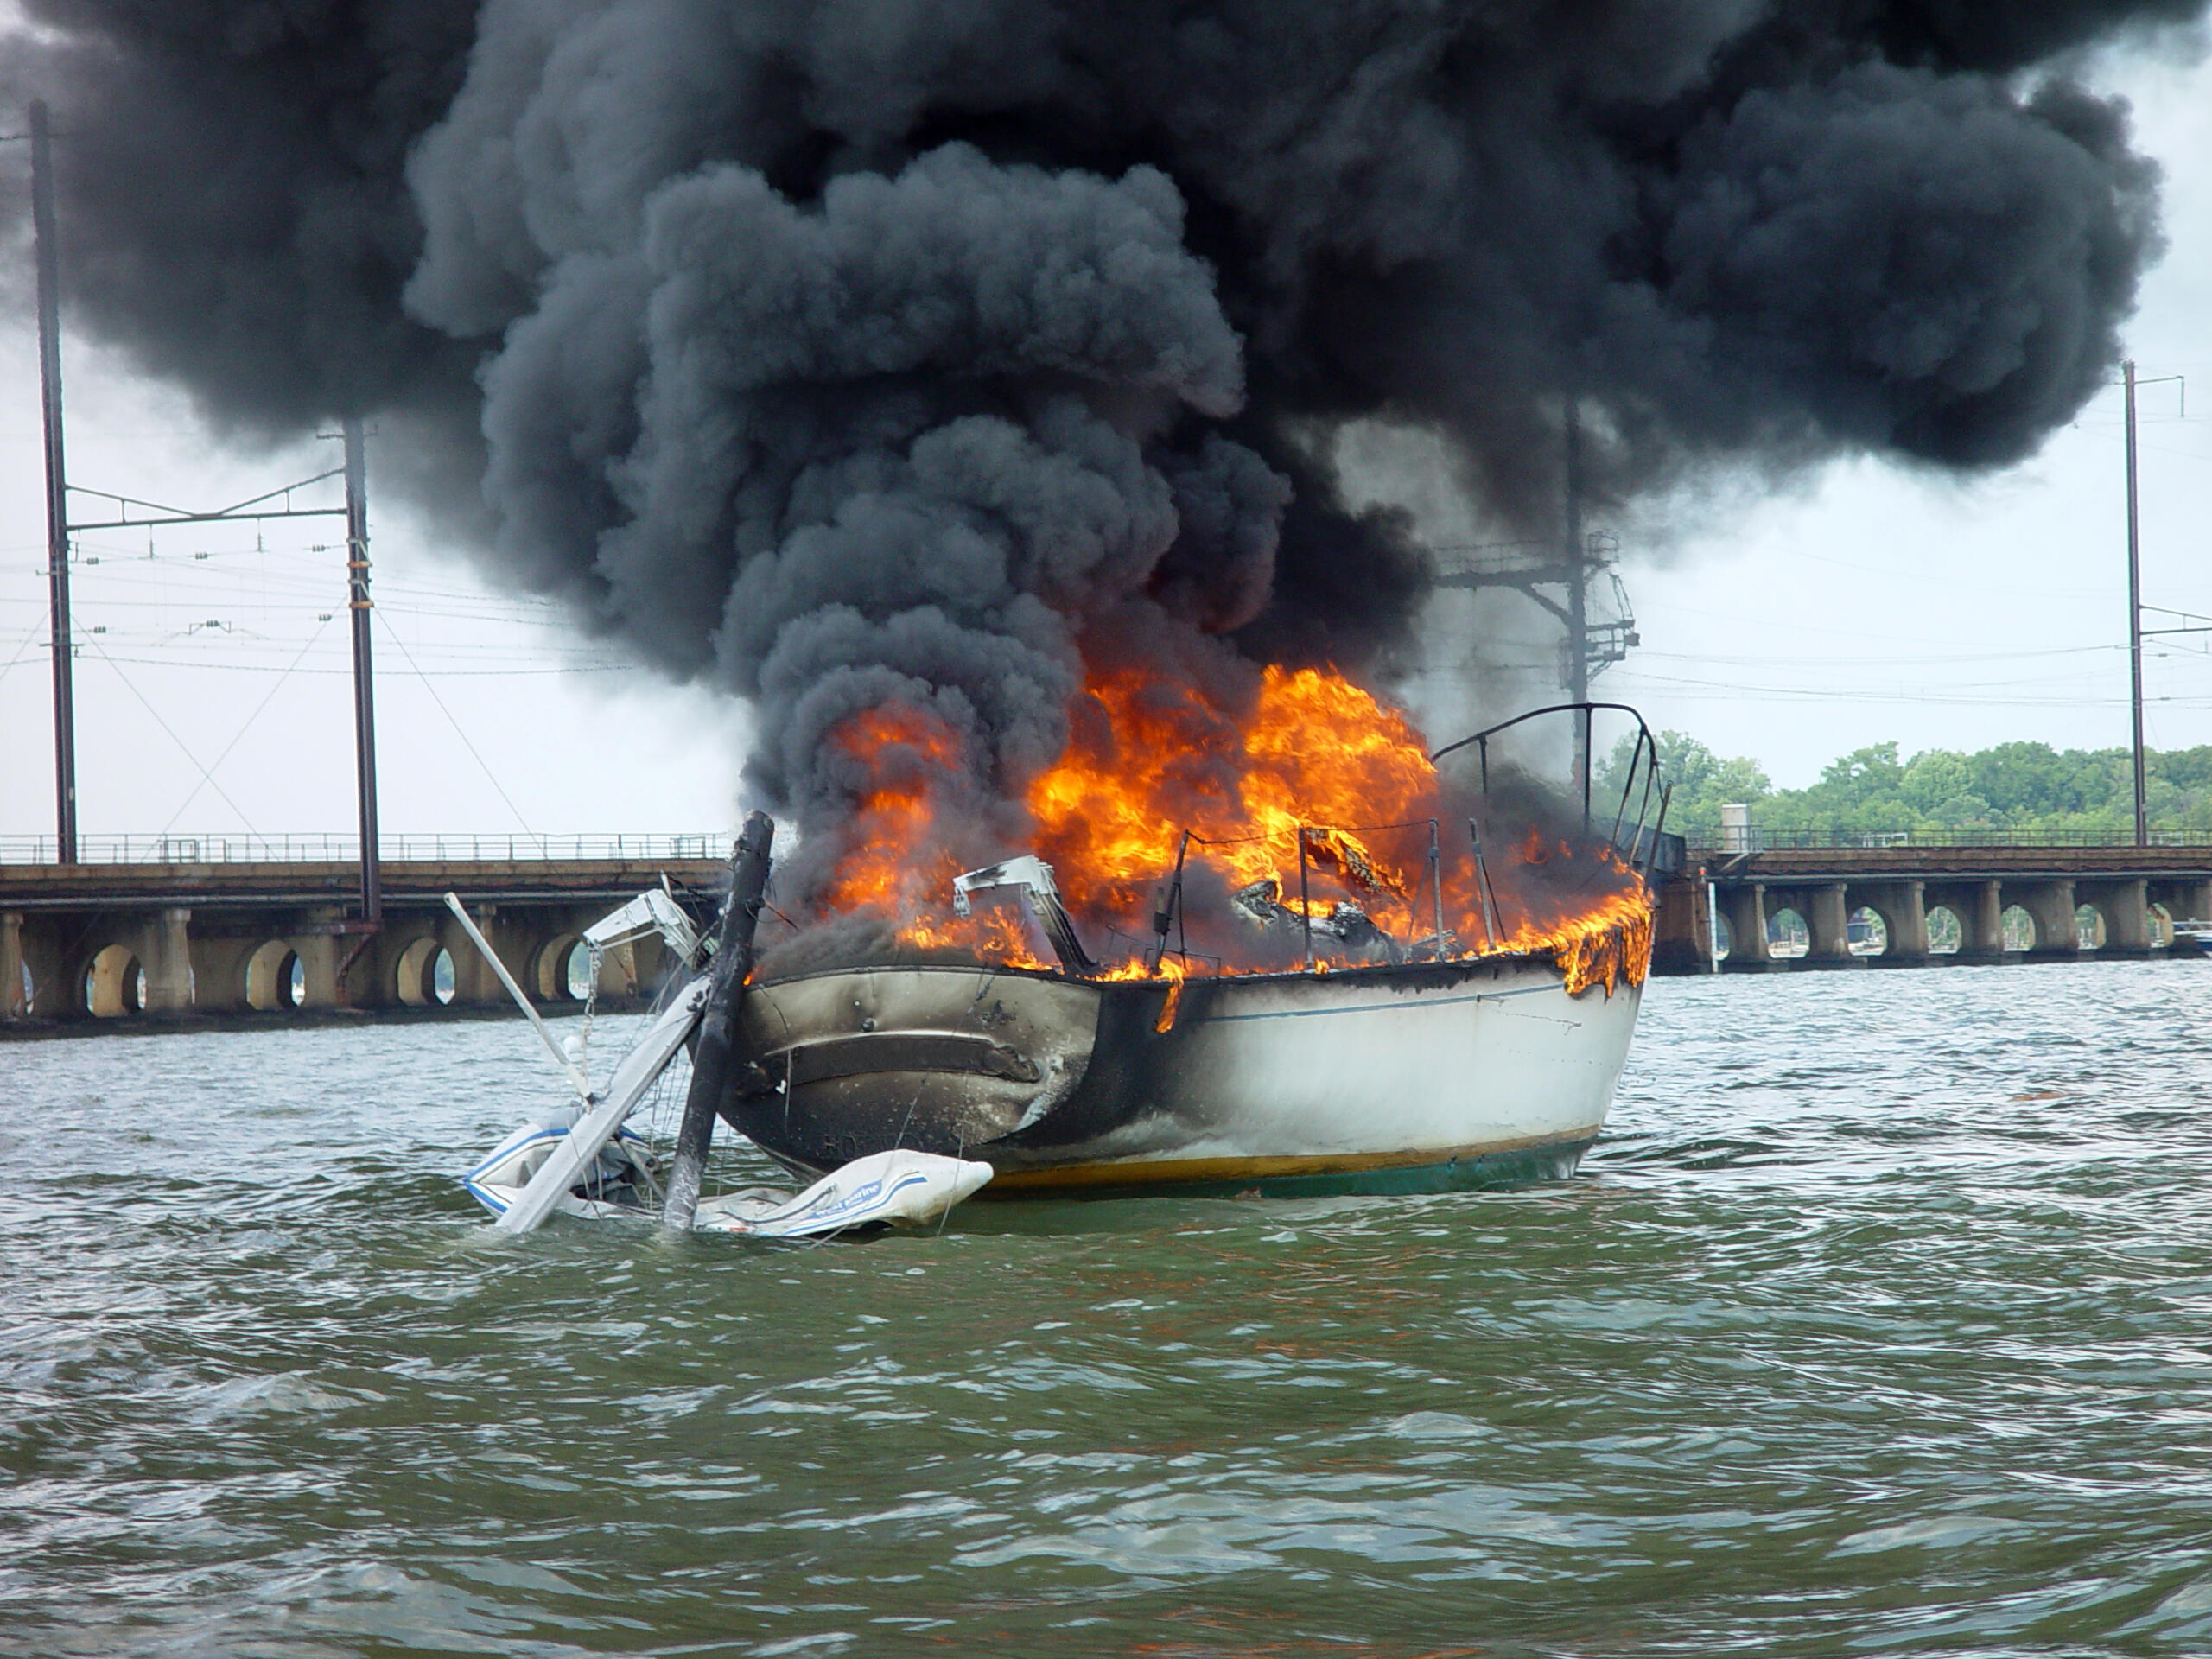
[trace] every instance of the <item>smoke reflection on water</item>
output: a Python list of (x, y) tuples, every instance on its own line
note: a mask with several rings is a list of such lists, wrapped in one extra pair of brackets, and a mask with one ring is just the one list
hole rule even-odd
[(0, 1653), (1226, 1652), (2200, 1651), (2212, 1637), (2211, 1379), (2202, 968), (2146, 964), (1656, 982), (1612, 1133), (1572, 1184), (1446, 1198), (969, 1206), (943, 1237), (772, 1251), (565, 1224), (524, 1243), (487, 1238), (452, 1175), (545, 1094), (527, 1031), (487, 1024), (16, 1044), (0, 1049), (11, 1190), (0, 1198)]

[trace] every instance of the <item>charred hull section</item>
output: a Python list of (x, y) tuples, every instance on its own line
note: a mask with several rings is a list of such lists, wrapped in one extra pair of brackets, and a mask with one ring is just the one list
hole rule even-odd
[(813, 974), (751, 987), (740, 1011), (741, 1041), (754, 1063), (739, 1072), (722, 1115), (772, 1154), (803, 1171), (831, 1168), (852, 1157), (900, 1146), (923, 1150), (993, 1146), (1046, 1114), (1079, 1084), (1088, 1070), (1097, 1025), (1097, 986), (1046, 974), (970, 967), (919, 965), (857, 968)]
[(753, 985), (743, 1002), (741, 1042), (754, 1061), (737, 1077), (723, 1113), (766, 1150), (797, 1169), (815, 1172), (893, 1146), (988, 1160), (998, 1172), (991, 1192), (1142, 1189), (1413, 1187), (1567, 1175), (1602, 1128), (1627, 1050), (1641, 992), (1633, 985), (1570, 995), (1549, 957), (1504, 957), (1456, 963), (1197, 979), (1100, 981), (988, 966), (898, 965), (833, 970)]

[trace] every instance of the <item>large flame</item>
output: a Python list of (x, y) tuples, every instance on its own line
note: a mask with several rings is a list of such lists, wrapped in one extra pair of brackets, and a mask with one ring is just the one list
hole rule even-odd
[[(1179, 859), (1216, 869), (1234, 890), (1266, 883), (1291, 915), (1325, 916), (1344, 901), (1357, 903), (1420, 955), (1444, 957), (1550, 953), (1573, 990), (1642, 982), (1651, 949), (1651, 906), (1643, 886), (1606, 845), (1577, 846), (1535, 834), (1490, 853), (1486, 888), (1471, 853), (1445, 856), (1441, 838), (1453, 830), (1445, 785), (1412, 723), (1351, 681), (1331, 672), (1268, 667), (1251, 709), (1231, 715), (1138, 670), (1092, 674), (1065, 753), (1027, 789), (1034, 849), (1052, 868), (1070, 910), (1122, 935), (1106, 972), (1116, 978), (1160, 971), (1134, 941)], [(842, 856), (817, 902), (824, 914), (869, 912), (894, 925), (900, 942), (918, 949), (956, 949), (1013, 965), (1042, 966), (1015, 904), (981, 905), (966, 918), (950, 913), (951, 876), (1016, 849), (955, 847), (940, 819), (940, 790), (962, 766), (960, 734), (936, 716), (907, 708), (877, 708), (847, 718), (830, 737), (869, 777)]]

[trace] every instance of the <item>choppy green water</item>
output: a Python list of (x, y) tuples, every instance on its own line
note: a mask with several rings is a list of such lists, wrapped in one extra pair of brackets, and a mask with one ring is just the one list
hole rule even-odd
[(512, 1024), (102, 1039), (0, 1046), (0, 1653), (164, 1656), (493, 1653), (1181, 1655), (2185, 1653), (2212, 1649), (2212, 1052), (2204, 965), (2139, 964), (1656, 982), (1610, 1135), (1573, 1183), (1503, 1193), (1414, 1198), (968, 1206), (943, 1236), (774, 1249), (566, 1224), (527, 1242), (493, 1242), (452, 1177), (548, 1093), (528, 1033)]

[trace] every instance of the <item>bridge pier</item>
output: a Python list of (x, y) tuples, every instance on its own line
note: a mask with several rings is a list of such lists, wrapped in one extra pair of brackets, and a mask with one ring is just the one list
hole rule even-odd
[[(2163, 880), (2153, 877), (2146, 882), (2146, 901), (2154, 907), (2164, 910), (2167, 920), (2176, 924), (2211, 919), (2201, 909), (2212, 896), (2205, 891), (2206, 884), (2192, 880)], [(2150, 925), (2160, 925), (2154, 912)]]
[(246, 998), (248, 960), (260, 940), (243, 934), (234, 926), (205, 931), (194, 931), (188, 940), (193, 967), (194, 1007), (201, 1012), (243, 1012), (251, 1006)]
[(339, 929), (344, 920), (344, 910), (329, 906), (308, 910), (303, 918), (306, 925), (287, 938), (301, 968), (300, 1007), (304, 1009), (323, 1009), (346, 1006), (338, 981), (338, 964), (346, 941)]
[(2004, 958), (2004, 882), (2000, 880), (1983, 880), (1982, 895), (1974, 912), (1974, 948), (1982, 952), (1986, 948), (1991, 963), (2001, 963)]
[(16, 912), (23, 918), (16, 931), (16, 983), (19, 988), (27, 972), (31, 986), (23, 1014), (42, 1017), (67, 1017), (84, 1014), (80, 1005), (61, 992), (64, 982), (59, 933), (51, 918), (35, 912)]
[(1764, 883), (1749, 882), (1724, 890), (1719, 894), (1730, 931), (1730, 950), (1723, 967), (1728, 971), (1758, 971), (1773, 966), (1774, 959), (1768, 946), (1767, 931), (1766, 890)]
[[(533, 928), (529, 918), (493, 904), (472, 907), (471, 916), (512, 977), (528, 992), (537, 992), (537, 957), (544, 941), (539, 937), (543, 928)], [(511, 1000), (492, 964), (479, 952), (458, 922), (448, 917), (438, 938), (452, 958), (454, 971), (454, 1005), (472, 1007), (504, 1006)]]
[[(509, 974), (533, 999), (556, 1003), (569, 1001), (568, 959), (583, 929), (605, 912), (602, 906), (536, 907), (527, 912), (491, 905), (472, 908), (472, 916)], [(490, 963), (479, 953), (462, 929), (448, 916), (436, 934), (454, 964), (454, 1004), (488, 1006), (507, 1002), (508, 995)], [(658, 983), (662, 956), (657, 938), (639, 941), (602, 956), (599, 988), (601, 995), (626, 998), (652, 989)]]
[(1979, 883), (1968, 938), (1975, 956), (1991, 961), (2001, 960), (2005, 952), (2003, 923), (2002, 883), (1992, 880)]
[(0, 1020), (22, 1019), (29, 1011), (26, 996), (27, 968), (23, 951), (23, 912), (13, 911), (0, 911)]
[(2004, 883), (2000, 894), (2006, 906), (2018, 906), (2027, 912), (2035, 926), (2036, 942), (2027, 955), (2031, 960), (2074, 960), (2080, 955), (2075, 918), (2075, 905), (2074, 883), (2069, 880)]
[(1930, 958), (1923, 880), (1902, 880), (1887, 882), (1853, 884), (1853, 894), (1880, 917), (1888, 939), (1880, 960), (1891, 963), (1924, 965)]
[(1806, 918), (1809, 938), (1806, 960), (1808, 965), (1854, 966), (1860, 961), (1849, 951), (1848, 925), (1848, 890), (1844, 883), (1828, 883), (1808, 889), (1801, 912)]
[(431, 963), (441, 944), (440, 917), (401, 918), (388, 910), (383, 929), (368, 943), (348, 971), (346, 988), (352, 1007), (378, 1009), (431, 1005), (435, 1001), (426, 980)]
[(2106, 939), (2097, 954), (2114, 957), (2139, 957), (2149, 955), (2152, 947), (2147, 880), (2139, 879), (2077, 883), (2076, 899), (2094, 906), (2104, 920)]
[(189, 1012), (194, 1005), (194, 981), (188, 930), (192, 911), (185, 907), (164, 907), (140, 928), (136, 957), (145, 976), (143, 1011), (151, 1014)]
[[(1713, 957), (1713, 928), (1707, 883), (1701, 880), (1677, 880), (1668, 884), (1656, 914), (1652, 971), (1663, 975), (1705, 974), (1717, 970)], [(601, 971), (603, 984), (611, 969), (603, 957)]]

